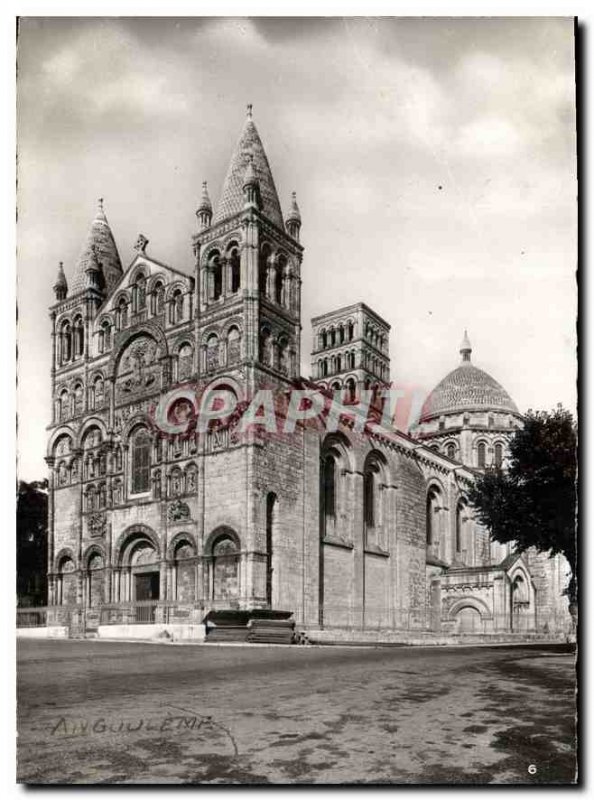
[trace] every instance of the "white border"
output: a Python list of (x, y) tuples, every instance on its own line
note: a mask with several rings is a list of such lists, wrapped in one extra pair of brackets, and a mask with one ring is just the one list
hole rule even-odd
[[(16, 96), (14, 80), (16, 16), (167, 16), (505, 16), (577, 16), (587, 29), (592, 17), (591, 2), (507, 0), (469, 0), (453, 2), (421, 0), (411, 1), (370, 0), (366, 2), (319, 0), (249, 2), (238, 0), (171, 0), (167, 2), (132, 2), (105, 0), (101, 2), (33, 2), (6, 0), (0, 11), (0, 57), (2, 61), (3, 91), (1, 95), (4, 104), (0, 133), (4, 163), (0, 241), (4, 257), (0, 263), (3, 276), (0, 307), (2, 362), (5, 390), (0, 401), (0, 407), (5, 424), (0, 463), (0, 489), (5, 522), (12, 517), (15, 506), (14, 488), (16, 455), (14, 424), (16, 407), (14, 393), (9, 389), (15, 369), (15, 344), (14, 313), (16, 298), (14, 209), (16, 204), (15, 185), (15, 104)], [(2, 651), (2, 685), (5, 694), (2, 706), (0, 778), (3, 798), (21, 795), (24, 789), (15, 785), (15, 687), (14, 596), (13, 566), (15, 561), (14, 526), (6, 523), (3, 531), (3, 561), (5, 566), (2, 602), (4, 641)], [(591, 114), (592, 58), (582, 53), (585, 62), (583, 75), (585, 107), (580, 112), (584, 117), (581, 134), (585, 148), (585, 130), (592, 136)], [(592, 394), (592, 365), (588, 354), (592, 352), (592, 327), (584, 323), (581, 332), (582, 355), (587, 350), (588, 373), (583, 377), (581, 413)], [(592, 280), (586, 281), (586, 274), (591, 266), (584, 235), (581, 256), (583, 310), (592, 308)], [(591, 562), (592, 546), (586, 551), (588, 517), (582, 520), (582, 600)], [(582, 224), (586, 230), (592, 227), (592, 215), (587, 203), (585, 183), (591, 183), (592, 169), (591, 159), (580, 184), (581, 202), (585, 206)], [(584, 726), (584, 738), (581, 762), (586, 768), (593, 763), (589, 732)], [(594, 496), (594, 479), (590, 473), (582, 490), (583, 499)], [(592, 452), (592, 433), (589, 429), (581, 445), (588, 451), (581, 465), (584, 472), (586, 459)], [(591, 593), (582, 606), (582, 621), (592, 616)], [(582, 630), (584, 650), (582, 657), (586, 664), (592, 649)], [(310, 796), (325, 790), (317, 787), (303, 787)], [(520, 795), (523, 789), (504, 788), (508, 796)], [(394, 791), (420, 791), (414, 787), (394, 786)], [(592, 710), (591, 703), (582, 704), (582, 714)], [(168, 796), (172, 789), (161, 789), (157, 795)], [(565, 794), (576, 790), (559, 788), (555, 793)], [(584, 43), (588, 47), (591, 31), (587, 30)], [(435, 790), (428, 787), (420, 790), (422, 795)], [(217, 794), (233, 791), (216, 787)], [(207, 792), (210, 788), (202, 785), (197, 791)], [(586, 669), (582, 666), (582, 680), (586, 681)], [(111, 790), (122, 795), (125, 788)], [(587, 367), (583, 355), (581, 369)]]

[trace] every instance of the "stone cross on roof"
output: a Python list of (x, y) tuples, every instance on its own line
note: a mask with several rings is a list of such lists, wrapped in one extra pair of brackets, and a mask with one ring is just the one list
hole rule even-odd
[(145, 253), (147, 245), (148, 245), (149, 241), (143, 234), (139, 234), (135, 246), (134, 244), (134, 249), (141, 253)]

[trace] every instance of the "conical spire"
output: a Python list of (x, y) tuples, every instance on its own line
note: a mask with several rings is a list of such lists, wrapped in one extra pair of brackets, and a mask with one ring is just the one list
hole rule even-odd
[(259, 184), (260, 200), (260, 211), (275, 224), (282, 228), (283, 224), (281, 208), (267, 157), (257, 130), (252, 118), (252, 108), (249, 104), (243, 129), (237, 144), (229, 166), (215, 215), (212, 224), (216, 224), (229, 217), (242, 211), (244, 204), (243, 186), (249, 159), (248, 156), (252, 155), (252, 167)]
[(115, 285), (122, 275), (122, 266), (115, 242), (103, 208), (103, 198), (98, 201), (98, 208), (88, 234), (87, 239), (76, 264), (71, 284), (71, 294), (75, 294), (86, 289), (88, 285), (86, 272), (89, 265), (92, 269), (98, 261), (101, 266), (106, 287), (108, 291)]
[(460, 351), (459, 351), (462, 356), (462, 362), (470, 362), (472, 349), (471, 344), (468, 337), (467, 330), (465, 329), (463, 338), (462, 342), (460, 346)]
[(59, 262), (57, 278), (55, 283), (53, 287), (56, 297), (57, 301), (63, 300), (66, 298), (68, 290), (67, 280), (65, 275), (63, 266), (63, 262)]

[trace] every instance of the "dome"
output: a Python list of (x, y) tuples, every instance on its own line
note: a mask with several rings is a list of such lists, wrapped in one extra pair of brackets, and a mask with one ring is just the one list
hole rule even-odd
[(519, 414), (517, 407), (505, 389), (488, 373), (472, 364), (470, 360), (471, 347), (466, 332), (460, 350), (463, 359), (461, 364), (447, 375), (431, 392), (424, 403), (420, 416), (420, 422), (448, 413), (470, 410), (498, 410)]

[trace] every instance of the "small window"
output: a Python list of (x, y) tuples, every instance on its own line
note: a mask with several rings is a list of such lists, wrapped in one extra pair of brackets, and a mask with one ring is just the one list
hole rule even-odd
[(144, 429), (137, 432), (133, 439), (132, 452), (132, 494), (148, 492), (150, 488), (150, 462), (151, 438), (148, 432)]
[(325, 516), (335, 517), (336, 508), (336, 463), (334, 455), (330, 453), (325, 458), (323, 464), (323, 490), (324, 512)]
[(494, 451), (494, 459), (495, 465), (499, 470), (502, 466), (503, 462), (503, 445), (500, 443), (496, 443)]
[(485, 468), (486, 464), (486, 446), (484, 442), (478, 443), (477, 452), (477, 460), (479, 468)]
[(241, 273), (240, 258), (237, 250), (233, 249), (230, 255), (229, 261), (231, 273), (231, 289), (232, 293), (236, 293), (239, 291), (241, 282)]

